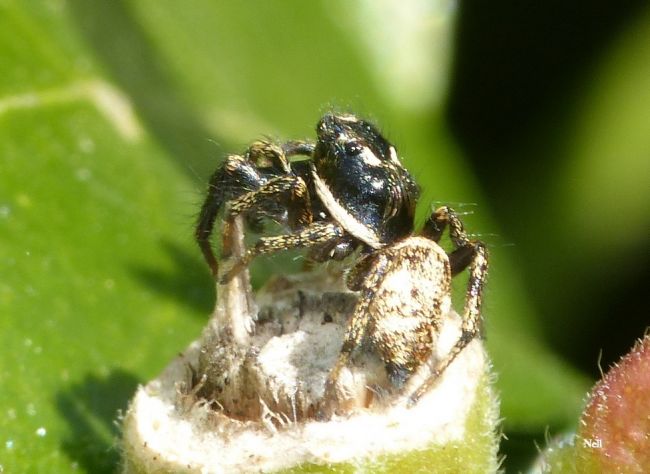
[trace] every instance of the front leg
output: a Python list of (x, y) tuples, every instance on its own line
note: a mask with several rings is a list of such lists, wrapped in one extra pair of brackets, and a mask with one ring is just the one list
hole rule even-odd
[(291, 174), (291, 167), (287, 157), (298, 155), (312, 155), (315, 146), (310, 142), (292, 141), (279, 146), (268, 141), (256, 141), (241, 155), (229, 155), (221, 166), (212, 175), (209, 182), (207, 194), (201, 209), (195, 231), (195, 238), (215, 278), (218, 272), (218, 262), (211, 245), (210, 241), (217, 215), (226, 202), (241, 195), (258, 190), (268, 181), (270, 177)]
[(311, 224), (313, 217), (311, 211), (311, 203), (307, 185), (301, 177), (291, 174), (274, 178), (265, 183), (258, 189), (242, 195), (229, 203), (226, 213), (226, 220), (231, 221), (238, 215), (246, 213), (257, 208), (262, 208), (270, 203), (275, 203), (288, 210), (288, 223), (290, 228), (300, 228)]
[(218, 271), (218, 262), (212, 247), (210, 239), (217, 216), (226, 201), (231, 199), (233, 195), (238, 195), (248, 191), (257, 189), (262, 186), (266, 179), (255, 166), (246, 156), (234, 155), (229, 155), (222, 166), (217, 169), (210, 178), (207, 194), (201, 209), (195, 231), (195, 238), (212, 273), (216, 278)]
[(288, 157), (301, 155), (306, 156), (311, 156), (314, 151), (315, 147), (314, 143), (305, 141), (291, 141), (278, 145), (268, 141), (260, 140), (253, 143), (247, 150), (245, 154), (247, 160), (253, 163), (259, 168), (272, 168), (277, 171), (286, 174), (291, 173), (291, 166)]
[(343, 228), (338, 225), (333, 223), (318, 222), (312, 224), (293, 234), (289, 234), (270, 237), (263, 237), (259, 239), (253, 248), (249, 249), (243, 257), (234, 262), (233, 266), (223, 275), (221, 282), (223, 283), (227, 282), (251, 263), (255, 257), (265, 254), (269, 254), (285, 250), (318, 246), (331, 241), (335, 241), (341, 238), (346, 234)]

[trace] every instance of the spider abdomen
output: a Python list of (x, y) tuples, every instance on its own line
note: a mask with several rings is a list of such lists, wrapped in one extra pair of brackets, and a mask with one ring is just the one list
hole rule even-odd
[(423, 363), (430, 358), (434, 342), (433, 335), (437, 331), (441, 318), (451, 309), (450, 267), (447, 255), (437, 243), (422, 237), (410, 237), (390, 247), (378, 251), (361, 291), (373, 295), (358, 304), (367, 304), (368, 323), (365, 336), (371, 347), (384, 362), (391, 382), (398, 387)]

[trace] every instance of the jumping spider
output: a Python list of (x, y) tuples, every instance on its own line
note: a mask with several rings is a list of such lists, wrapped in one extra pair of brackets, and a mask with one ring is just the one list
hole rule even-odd
[[(361, 293), (348, 326), (338, 362), (329, 375), (326, 390), (331, 394), (342, 370), (349, 362), (353, 350), (363, 344), (369, 345), (382, 359), (391, 382), (398, 388), (428, 359), (432, 351), (432, 335), (451, 306), (451, 277), (469, 267), (470, 272), (460, 337), (447, 356), (433, 368), (429, 377), (409, 398), (414, 403), (479, 332), (482, 291), (487, 272), (487, 250), (482, 242), (469, 239), (457, 214), (446, 206), (434, 211), (417, 237), (413, 235), (415, 205), (419, 196), (419, 188), (399, 160), (396, 150), (372, 124), (350, 115), (327, 114), (317, 123), (317, 143), (293, 141), (278, 145), (265, 141), (254, 142), (243, 155), (230, 155), (211, 177), (208, 194), (201, 210), (195, 237), (214, 276), (219, 277), (218, 264), (209, 240), (218, 213), (225, 206), (224, 233), (228, 233), (235, 217), (242, 214), (249, 228), (260, 231), (264, 219), (274, 220), (289, 230), (287, 234), (261, 238), (220, 277), (224, 283), (247, 266), (256, 256), (294, 248), (310, 248), (309, 257), (314, 261), (341, 260), (360, 248), (360, 255), (348, 273), (347, 284), (351, 290)], [(455, 250), (448, 254), (437, 244), (447, 226)], [(302, 161), (289, 161), (296, 154), (310, 157)], [(224, 248), (221, 256), (227, 257), (230, 249)]]

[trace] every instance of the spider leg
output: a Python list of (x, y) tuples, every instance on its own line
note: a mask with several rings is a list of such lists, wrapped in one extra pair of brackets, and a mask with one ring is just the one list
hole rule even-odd
[(449, 227), (449, 234), (455, 247), (463, 247), (470, 243), (470, 240), (465, 232), (464, 227), (456, 211), (447, 206), (442, 206), (432, 213), (432, 214), (426, 222), (422, 231), (423, 235), (437, 242), (439, 241), (445, 228)]
[(222, 276), (221, 283), (225, 283), (231, 279), (239, 272), (245, 268), (259, 255), (275, 253), (275, 252), (297, 248), (303, 248), (317, 246), (333, 240), (337, 240), (345, 235), (344, 229), (336, 224), (323, 222), (316, 222), (295, 233), (268, 237), (263, 237), (259, 239), (253, 248), (248, 249), (245, 255), (234, 263), (232, 267)]
[(217, 215), (224, 204), (237, 190), (257, 189), (264, 183), (265, 179), (254, 165), (242, 155), (229, 155), (223, 165), (217, 169), (211, 177), (209, 182), (207, 195), (201, 209), (195, 231), (195, 238), (212, 273), (216, 277), (218, 269), (218, 263), (210, 242), (210, 237), (212, 233)]
[(456, 248), (448, 255), (450, 261), (452, 276), (456, 275), (469, 267), (474, 257), (476, 242), (469, 239), (464, 229), (462, 222), (455, 211), (447, 206), (443, 206), (434, 212), (427, 221), (422, 231), (423, 235), (437, 242), (439, 241), (445, 228), (449, 227), (449, 232), (452, 242)]
[(311, 156), (315, 149), (315, 145), (311, 142), (303, 141), (290, 141), (277, 145), (269, 141), (260, 140), (253, 143), (246, 152), (247, 158), (259, 167), (263, 168), (274, 167), (278, 170), (284, 173), (291, 173), (291, 168), (290, 163), (287, 158), (298, 155)]
[(315, 149), (315, 144), (311, 142), (303, 141), (290, 141), (282, 144), (282, 149), (284, 153), (287, 157), (291, 156), (300, 155), (311, 156)]
[[(351, 270), (359, 275), (354, 277), (358, 282), (357, 290), (361, 291), (360, 297), (349, 320), (341, 350), (336, 363), (329, 373), (325, 386), (324, 405), (321, 409), (319, 416), (323, 418), (328, 418), (336, 408), (339, 401), (336, 391), (336, 385), (339, 379), (341, 371), (348, 365), (354, 350), (361, 345), (367, 334), (369, 321), (371, 316), (370, 307), (375, 297), (375, 290), (378, 286), (388, 266), (388, 260), (383, 253), (368, 255), (361, 259)], [(372, 273), (367, 272), (373, 264), (376, 271)], [(363, 281), (361, 275), (367, 278)]]
[(458, 256), (456, 267), (451, 269), (457, 273), (463, 270), (467, 265), (463, 266), (463, 262), (468, 262), (470, 273), (468, 283), (461, 327), (461, 335), (444, 359), (440, 361), (428, 377), (410, 397), (410, 405), (416, 403), (419, 398), (428, 391), (431, 386), (455, 359), (462, 350), (481, 332), (481, 307), (484, 284), (486, 280), (488, 268), (488, 254), (486, 246), (482, 242), (469, 239), (457, 214), (451, 209), (445, 206), (440, 208), (433, 214), (428, 223), (429, 229), (434, 231), (433, 235), (441, 233), (445, 226), (448, 225), (451, 239), (457, 248), (450, 256)]
[(288, 221), (291, 228), (300, 228), (309, 225), (313, 221), (310, 199), (306, 183), (301, 177), (290, 174), (271, 179), (256, 190), (242, 195), (228, 204), (226, 219), (231, 220), (238, 215), (263, 206), (271, 200), (285, 205), (288, 211)]
[[(210, 178), (207, 195), (201, 209), (195, 231), (195, 237), (206, 261), (215, 278), (218, 272), (218, 262), (210, 243), (210, 239), (218, 213), (227, 201), (248, 191), (254, 191), (260, 189), (268, 179), (268, 175), (288, 174), (292, 172), (287, 157), (297, 155), (310, 155), (314, 149), (314, 145), (308, 142), (292, 141), (279, 146), (267, 141), (257, 141), (252, 144), (243, 155), (231, 155), (227, 157), (223, 165), (218, 168)], [(295, 219), (302, 222), (302, 214)]]
[(346, 277), (346, 286), (353, 291), (361, 291), (364, 287), (364, 283), (377, 259), (380, 253), (371, 252), (359, 257), (355, 263), (348, 271)]
[(312, 262), (324, 262), (332, 260), (336, 261), (340, 261), (352, 254), (358, 246), (357, 242), (350, 234), (338, 240), (329, 242), (320, 246), (312, 248), (308, 256)]
[(463, 247), (460, 247), (448, 254), (448, 256), (450, 263), (451, 273), (452, 277), (455, 276), (470, 266), (474, 258), (475, 252), (475, 244), (470, 244)]

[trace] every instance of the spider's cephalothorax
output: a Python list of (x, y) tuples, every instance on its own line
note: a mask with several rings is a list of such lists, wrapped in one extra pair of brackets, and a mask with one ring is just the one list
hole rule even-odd
[[(394, 386), (399, 387), (431, 357), (435, 334), (451, 305), (451, 277), (469, 267), (469, 278), (460, 337), (446, 357), (436, 363), (424, 383), (411, 394), (411, 401), (417, 400), (475, 336), (479, 333), (483, 287), (487, 272), (487, 250), (481, 242), (468, 237), (457, 214), (449, 207), (441, 207), (431, 215), (419, 236), (413, 236), (414, 209), (419, 195), (418, 187), (401, 163), (394, 147), (369, 123), (350, 115), (327, 114), (317, 123), (317, 143), (293, 142), (277, 145), (264, 141), (254, 143), (243, 155), (230, 155), (212, 177), (196, 230), (196, 237), (214, 276), (218, 276), (218, 265), (209, 240), (217, 214), (225, 207), (222, 256), (229, 257), (228, 234), (234, 218), (241, 214), (249, 225), (259, 231), (264, 218), (274, 220), (289, 230), (287, 234), (261, 238), (220, 277), (226, 282), (249, 264), (256, 256), (293, 248), (309, 248), (311, 258), (317, 261), (344, 258), (361, 246), (362, 252), (348, 274), (349, 289), (359, 292), (359, 297), (345, 334), (340, 356), (327, 381), (325, 399), (338, 400), (336, 387), (342, 370), (347, 366), (357, 348), (366, 346), (379, 355)], [(447, 227), (455, 250), (448, 254), (437, 244)], [(309, 156), (306, 161), (289, 161), (293, 155)], [(328, 401), (324, 413), (333, 407)]]
[(340, 116), (326, 115), (317, 126), (318, 139), (313, 160), (313, 176), (316, 194), (331, 215), (346, 231), (371, 248), (376, 249), (407, 235), (412, 231), (415, 207), (419, 192), (416, 184), (400, 162), (395, 148), (369, 123), (351, 116)]
[[(225, 233), (235, 216), (244, 215), (250, 227), (260, 230), (264, 218), (274, 220), (289, 230), (288, 234), (262, 238), (221, 277), (226, 280), (245, 267), (258, 255), (294, 248), (309, 247), (312, 260), (342, 259), (359, 247), (366, 250), (377, 249), (411, 233), (418, 188), (399, 160), (395, 148), (385, 140), (373, 125), (350, 115), (326, 114), (317, 125), (318, 142), (289, 142), (279, 146), (265, 141), (256, 142), (242, 155), (230, 155), (212, 177), (196, 230), (196, 237), (206, 260), (215, 276), (218, 272), (218, 264), (209, 240), (217, 214), (225, 207)], [(303, 154), (311, 159), (291, 162), (289, 157)], [(226, 257), (229, 251), (226, 247), (223, 251)]]

